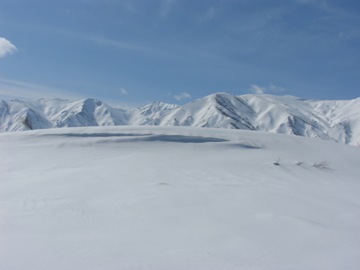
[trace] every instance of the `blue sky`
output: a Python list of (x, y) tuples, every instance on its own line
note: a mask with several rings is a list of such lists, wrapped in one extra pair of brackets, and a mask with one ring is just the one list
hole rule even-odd
[(94, 97), (114, 102), (133, 104), (142, 104), (155, 100), (178, 103), (182, 103), (219, 91), (238, 95), (250, 93), (265, 93), (279, 95), (293, 95), (303, 98), (326, 99), (352, 99), (360, 96), (360, 1), (332, 0), (196, 0), (65, 0), (59, 1), (37, 0), (0, 0), (0, 97), (7, 98), (17, 96), (28, 98), (55, 97), (71, 98)]

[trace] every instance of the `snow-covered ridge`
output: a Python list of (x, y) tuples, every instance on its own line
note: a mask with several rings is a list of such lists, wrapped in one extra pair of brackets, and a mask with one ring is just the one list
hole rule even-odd
[(329, 101), (305, 100), (290, 96), (254, 95), (246, 95), (236, 96), (225, 93), (216, 93), (181, 106), (159, 102), (155, 102), (137, 109), (131, 110), (116, 109), (96, 99), (85, 99), (77, 101), (70, 101), (58, 99), (31, 101), (16, 100), (8, 101), (0, 100), (0, 131), (13, 131), (61, 127), (100, 126), (135, 125), (184, 126), (226, 128), (235, 129), (256, 130), (274, 133), (289, 134), (307, 137), (317, 137), (358, 146), (360, 145), (360, 98), (344, 101)]

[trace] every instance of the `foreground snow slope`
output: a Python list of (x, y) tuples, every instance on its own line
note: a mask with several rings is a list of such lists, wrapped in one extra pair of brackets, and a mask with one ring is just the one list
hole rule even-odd
[[(0, 269), (14, 270), (27, 269), (75, 269), (97, 270), (104, 269), (207, 269), (308, 269), (360, 269), (360, 152), (358, 148), (316, 139), (248, 131), (216, 129), (137, 127), (90, 127), (82, 128), (56, 129), (0, 134)], [(272, 164), (279, 159), (280, 166)]]

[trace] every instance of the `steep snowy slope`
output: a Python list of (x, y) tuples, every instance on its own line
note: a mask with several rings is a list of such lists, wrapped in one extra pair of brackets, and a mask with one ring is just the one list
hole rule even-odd
[(296, 97), (288, 96), (282, 96), (260, 95), (256, 96), (252, 95), (245, 95), (243, 98), (247, 104), (253, 108), (256, 114), (255, 124), (256, 122), (256, 129), (275, 133), (290, 134), (308, 137), (319, 137), (324, 139), (328, 139), (327, 131), (329, 127), (329, 123), (323, 119), (321, 114), (316, 114), (311, 106), (307, 102)]
[(42, 130), (0, 134), (0, 269), (13, 270), (64, 270), (134, 269), (141, 270), (184, 270), (252, 269), (327, 270), (360, 269), (360, 179), (360, 152), (358, 148), (319, 139), (240, 130), (182, 127), (95, 127)]
[(324, 116), (325, 121), (329, 123), (330, 127), (328, 132), (331, 137), (338, 141), (348, 144), (356, 145), (360, 146), (360, 98), (348, 101), (308, 101), (311, 106), (316, 113)]
[(35, 129), (41, 129), (55, 127), (99, 126), (120, 125), (128, 124), (129, 113), (124, 110), (119, 109), (115, 109), (100, 101), (95, 99), (85, 99), (77, 101), (71, 101), (59, 99), (48, 99), (50, 100), (40, 99), (42, 100), (32, 102), (20, 100), (13, 100), (8, 102), (0, 101), (0, 113), (1, 117), (0, 126), (0, 130), (7, 131), (13, 131)]
[(150, 114), (146, 123), (142, 124), (154, 124), (162, 126), (182, 126), (205, 127), (228, 128), (265, 131), (274, 133), (289, 134), (308, 137), (317, 137), (328, 140), (330, 139), (352, 145), (360, 145), (360, 98), (348, 101), (319, 101), (303, 100), (296, 97), (288, 96), (256, 95), (249, 95), (235, 96), (224, 93), (217, 93), (173, 109), (161, 114)]
[(55, 113), (50, 113), (52, 106), (45, 102), (44, 107), (47, 115), (51, 122), (55, 123), (55, 127), (67, 127), (90, 126), (97, 126), (122, 125), (128, 123), (128, 114), (126, 111), (112, 108), (106, 104), (99, 100), (87, 98), (89, 99), (86, 99), (74, 102), (66, 103), (61, 104), (62, 108)]
[(129, 124), (138, 125), (159, 125), (159, 119), (174, 109), (178, 107), (177, 105), (173, 104), (169, 104), (157, 101), (155, 101), (155, 102), (139, 108), (140, 109), (133, 110), (131, 114), (132, 115), (130, 119)]
[(18, 100), (7, 102), (0, 100), (0, 131), (13, 131), (33, 129), (49, 128), (52, 127), (51, 123), (41, 111), (38, 106), (26, 101)]
[(66, 101), (57, 99), (32, 102), (18, 101), (0, 102), (0, 131), (11, 131), (57, 127), (98, 126), (129, 125), (189, 126), (196, 127), (208, 127), (255, 130), (309, 137), (317, 137), (358, 146), (360, 145), (360, 98), (347, 101), (323, 101), (305, 100), (290, 96), (254, 95), (235, 96), (224, 93), (217, 93), (181, 106), (159, 102), (155, 102), (140, 108), (128, 111), (113, 108), (96, 99), (88, 99), (77, 101)]
[[(218, 93), (185, 105), (164, 116), (158, 121), (163, 125), (170, 125), (174, 123), (181, 126), (186, 125), (208, 127), (218, 127), (242, 129), (267, 131), (271, 132), (298, 135), (302, 136), (328, 138), (325, 132), (328, 127), (326, 122), (320, 116), (313, 114), (311, 106), (297, 98), (288, 96), (284, 97), (279, 97), (267, 95), (254, 95), (234, 96), (223, 93)], [(191, 118), (191, 122), (186, 119)]]
[(249, 118), (253, 118), (253, 113), (252, 109), (242, 102), (241, 98), (232, 96), (231, 99), (229, 94), (222, 93), (220, 94), (214, 94), (187, 104), (183, 106), (176, 108), (170, 112), (156, 119), (159, 125), (163, 125), (205, 127), (248, 129), (252, 130), (256, 129), (251, 124)]

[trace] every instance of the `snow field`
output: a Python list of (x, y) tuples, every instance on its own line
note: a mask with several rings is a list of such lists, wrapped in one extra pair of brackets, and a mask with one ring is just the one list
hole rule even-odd
[[(47, 130), (0, 134), (0, 269), (187, 269), (358, 269), (360, 265), (360, 166), (360, 153), (358, 148), (321, 140), (258, 132), (232, 130), (167, 127), (94, 127)], [(317, 168), (312, 165), (325, 161), (328, 168)], [(272, 164), (279, 159), (280, 166)]]

